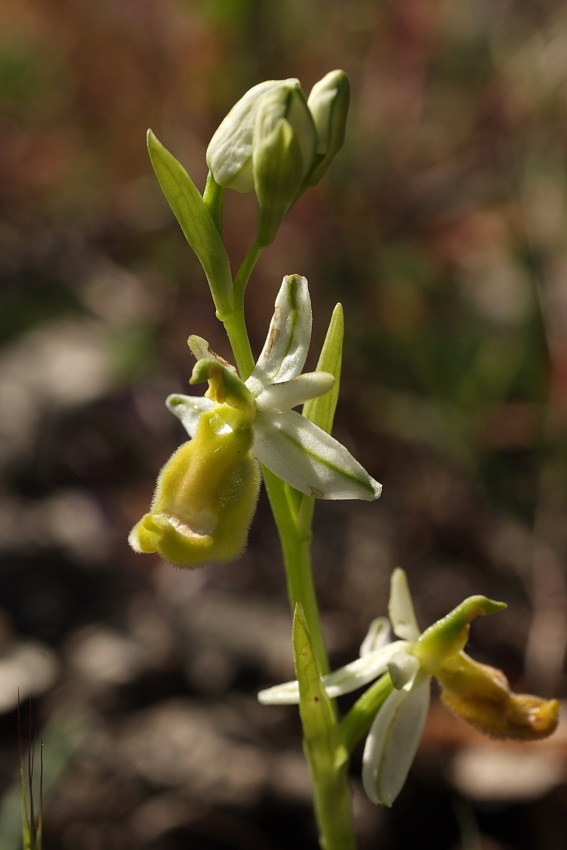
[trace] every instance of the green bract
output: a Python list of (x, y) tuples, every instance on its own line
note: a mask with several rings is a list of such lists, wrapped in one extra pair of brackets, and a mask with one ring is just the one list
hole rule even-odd
[(284, 217), (298, 193), (303, 182), (311, 167), (315, 152), (316, 136), (314, 124), (303, 92), (297, 80), (290, 88), (279, 88), (266, 93), (260, 102), (256, 118), (253, 149), (253, 167), (254, 183), (259, 209), (257, 240), (262, 245), (268, 245), (273, 240)]
[(160, 142), (150, 130), (147, 137), (148, 149), (153, 167), (163, 192), (182, 229), (187, 240), (201, 263), (206, 275), (216, 307), (217, 315), (221, 320), (233, 309), (233, 287), (229, 259), (222, 239), (216, 228), (207, 205), (186, 170)]

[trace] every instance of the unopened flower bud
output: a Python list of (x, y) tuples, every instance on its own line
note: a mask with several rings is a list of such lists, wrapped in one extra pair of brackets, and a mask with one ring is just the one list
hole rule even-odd
[(244, 422), (239, 424), (237, 411), (230, 407), (226, 418), (216, 409), (202, 413), (195, 437), (176, 451), (160, 473), (150, 511), (135, 525), (128, 540), (135, 551), (160, 554), (164, 559), (178, 566), (192, 568), (214, 561), (231, 561), (240, 554), (246, 543), (249, 527), (256, 505), (260, 485), (259, 465), (250, 452), (253, 430)]
[(349, 82), (345, 72), (336, 70), (329, 73), (313, 87), (308, 101), (298, 79), (293, 78), (263, 82), (253, 87), (236, 103), (215, 132), (207, 149), (206, 160), (213, 179), (218, 186), (244, 192), (255, 190), (259, 206), (257, 242), (262, 248), (272, 241), (286, 213), (306, 189), (320, 180), (343, 143), (349, 103)]
[(314, 85), (308, 98), (307, 103), (315, 125), (317, 138), (314, 164), (308, 178), (309, 185), (315, 185), (328, 169), (333, 159), (342, 146), (344, 141), (350, 97), (350, 86), (348, 77), (344, 71), (334, 70), (325, 75), (321, 80)]
[(253, 154), (254, 181), (259, 207), (258, 240), (261, 245), (267, 245), (272, 241), (283, 218), (296, 197), (305, 177), (311, 168), (316, 142), (315, 130), (302, 88), (298, 84), (290, 87), (273, 90), (265, 95), (258, 110), (256, 121)]
[[(284, 118), (289, 122), (298, 141), (302, 157), (306, 161), (305, 174), (311, 165), (315, 144), (315, 132), (304, 94), (297, 79), (291, 78), (286, 80), (276, 80), (266, 81), (253, 87), (238, 101), (218, 127), (209, 144), (206, 156), (207, 164), (215, 180), (220, 186), (246, 192), (255, 190), (255, 182), (253, 161), (259, 151), (263, 151), (277, 121)], [(260, 111), (263, 117), (258, 118)]]

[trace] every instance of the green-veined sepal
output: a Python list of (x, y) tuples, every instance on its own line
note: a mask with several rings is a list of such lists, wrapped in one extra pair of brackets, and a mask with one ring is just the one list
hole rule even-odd
[(373, 479), (343, 445), (295, 411), (267, 413), (259, 410), (254, 426), (254, 442), (253, 451), (261, 463), (293, 487), (303, 493), (322, 499), (359, 499), (372, 501), (380, 495), (381, 485)]
[(376, 804), (391, 806), (403, 786), (419, 745), (428, 712), (430, 699), (430, 677), (418, 673), (421, 678), (409, 692), (402, 690), (394, 690), (387, 698), (375, 717), (364, 747), (362, 778), (364, 789), (371, 800)]

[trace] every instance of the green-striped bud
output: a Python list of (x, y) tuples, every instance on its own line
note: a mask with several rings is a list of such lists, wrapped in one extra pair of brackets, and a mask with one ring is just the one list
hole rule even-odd
[(262, 245), (267, 245), (273, 240), (281, 222), (296, 197), (305, 178), (311, 168), (315, 151), (316, 137), (314, 124), (307, 106), (307, 100), (297, 80), (294, 84), (271, 91), (263, 97), (257, 114), (253, 150), (253, 168), (255, 188), (259, 207), (258, 230), (258, 242)]
[(206, 155), (207, 164), (217, 184), (225, 188), (231, 188), (241, 192), (246, 192), (255, 190), (254, 160), (264, 148), (278, 121), (284, 119), (288, 121), (298, 142), (304, 164), (304, 174), (311, 167), (315, 146), (315, 129), (308, 109), (305, 95), (298, 79), (265, 81), (253, 87), (238, 101), (218, 127), (209, 144)]
[(244, 192), (255, 190), (259, 204), (258, 243), (263, 247), (272, 241), (282, 220), (290, 208), (306, 189), (320, 181), (343, 142), (349, 103), (349, 82), (345, 72), (336, 70), (329, 73), (314, 86), (308, 100), (297, 78), (267, 81), (254, 86), (238, 101), (218, 127), (207, 149), (206, 159), (212, 177), (218, 186)]
[(315, 125), (317, 138), (316, 147), (316, 156), (311, 170), (308, 176), (308, 185), (316, 185), (328, 169), (333, 159), (342, 146), (344, 141), (350, 97), (350, 86), (348, 77), (344, 71), (334, 70), (325, 75), (321, 80), (314, 85), (308, 98), (307, 103)]
[(254, 184), (252, 164), (252, 147), (256, 115), (260, 101), (266, 93), (286, 82), (270, 80), (257, 84), (244, 94), (242, 98), (235, 104), (216, 130), (208, 146), (206, 154), (206, 162), (217, 184), (225, 188), (230, 188), (242, 192), (254, 191)]

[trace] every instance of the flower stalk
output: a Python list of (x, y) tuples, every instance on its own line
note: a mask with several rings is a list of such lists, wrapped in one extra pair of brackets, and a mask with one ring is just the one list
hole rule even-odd
[[(487, 734), (533, 741), (552, 733), (558, 720), (558, 701), (513, 693), (503, 673), (473, 660), (464, 652), (472, 620), (506, 607), (483, 596), (472, 596), (424, 632), (419, 630), (405, 574), (399, 569), (393, 572), (388, 615), (373, 621), (356, 660), (331, 673), (317, 600), (311, 550), (315, 499), (378, 499), (382, 487), (331, 434), (340, 385), (344, 328), (342, 306), (336, 305), (315, 372), (303, 372), (311, 337), (312, 313), (307, 281), (299, 275), (284, 276), (263, 348), (255, 361), (247, 329), (244, 299), (249, 280), (264, 249), (272, 242), (286, 214), (306, 190), (320, 181), (344, 142), (350, 83), (343, 71), (332, 71), (316, 84), (307, 97), (297, 79), (271, 80), (255, 85), (234, 106), (214, 134), (207, 150), (208, 179), (202, 196), (185, 169), (149, 131), (148, 148), (158, 181), (207, 278), (218, 319), (222, 322), (233, 352), (234, 366), (215, 354), (205, 340), (191, 335), (188, 342), (196, 361), (190, 384), (209, 384), (202, 396), (171, 394), (165, 402), (189, 436), (160, 472), (150, 509), (133, 528), (129, 540), (135, 551), (156, 553), (185, 569), (236, 558), (244, 548), (255, 509), (262, 474), (280, 540), (293, 619), (293, 650), (297, 679), (261, 692), (258, 699), (265, 704), (297, 704), (301, 718), (305, 753), (311, 769), (315, 810), (322, 850), (355, 850), (356, 844), (348, 771), (352, 751), (365, 736), (362, 779), (366, 793), (376, 803), (391, 806), (402, 787), (416, 752), (428, 712), (432, 677), (439, 681), (446, 706)], [(256, 235), (234, 279), (223, 238), (224, 197), (226, 191), (255, 192), (258, 210)], [(335, 697), (359, 689), (366, 689), (341, 721)]]

